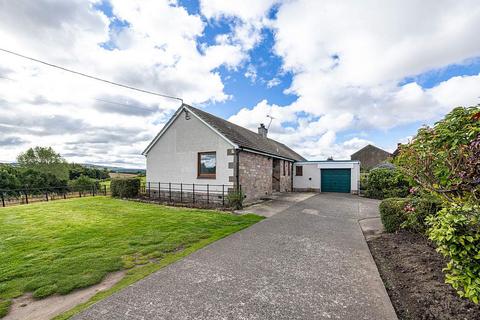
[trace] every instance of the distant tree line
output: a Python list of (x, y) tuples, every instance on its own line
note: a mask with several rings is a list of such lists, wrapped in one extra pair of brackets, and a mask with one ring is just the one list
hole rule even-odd
[(94, 185), (98, 187), (98, 181), (108, 179), (109, 177), (109, 171), (103, 167), (103, 169), (87, 167), (79, 164), (69, 163), (50, 147), (35, 147), (29, 149), (17, 157), (17, 165), (6, 164), (0, 165), (0, 189), (13, 189), (60, 188), (68, 186), (87, 189)]
[(69, 165), (69, 178), (70, 180), (74, 180), (78, 178), (83, 175), (92, 179), (103, 180), (110, 178), (109, 174), (109, 170), (105, 168), (100, 169), (98, 168), (87, 167), (83, 165), (73, 163)]

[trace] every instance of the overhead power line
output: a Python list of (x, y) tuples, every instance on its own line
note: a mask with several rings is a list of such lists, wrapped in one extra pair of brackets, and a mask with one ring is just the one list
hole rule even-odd
[(26, 56), (16, 52), (11, 51), (6, 49), (0, 48), (0, 51), (7, 53), (29, 60), (45, 65), (78, 75), (102, 82), (121, 87), (140, 92), (149, 94), (180, 101), (183, 105), (183, 99), (181, 98), (155, 92), (142, 89), (119, 83), (104, 79), (66, 68), (61, 66), (46, 62), (41, 60)]

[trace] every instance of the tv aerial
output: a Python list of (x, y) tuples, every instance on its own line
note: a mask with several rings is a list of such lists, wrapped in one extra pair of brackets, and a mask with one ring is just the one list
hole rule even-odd
[(269, 115), (267, 115), (267, 118), (270, 118), (269, 125), (268, 123), (267, 130), (268, 130), (272, 122), (275, 118), (273, 116)]

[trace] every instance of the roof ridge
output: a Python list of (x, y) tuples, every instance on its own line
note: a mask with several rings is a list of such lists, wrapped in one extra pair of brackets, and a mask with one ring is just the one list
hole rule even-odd
[(202, 110), (186, 104), (184, 104), (184, 107), (190, 110), (217, 130), (228, 139), (240, 146), (245, 148), (263, 152), (280, 157), (295, 160), (305, 160), (303, 157), (283, 143), (267, 137), (263, 137), (257, 133), (247, 128), (241, 126), (222, 118)]

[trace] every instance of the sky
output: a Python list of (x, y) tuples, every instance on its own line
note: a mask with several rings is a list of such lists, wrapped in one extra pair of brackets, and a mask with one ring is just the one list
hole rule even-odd
[[(468, 106), (480, 103), (480, 2), (473, 0), (376, 1), (278, 0), (37, 0), (0, 0), (0, 48), (8, 50), (112, 81), (181, 98), (187, 103), (255, 131), (261, 122), (268, 125), (273, 116), (268, 136), (290, 146), (309, 160), (344, 159), (369, 143), (393, 152), (399, 142), (407, 142), (421, 125), (431, 125), (456, 106)], [(140, 154), (180, 105), (179, 101), (117, 87), (65, 72), (0, 51), (0, 162), (14, 162), (19, 153), (33, 146), (51, 146), (69, 161), (93, 164), (145, 168), (145, 158)]]

